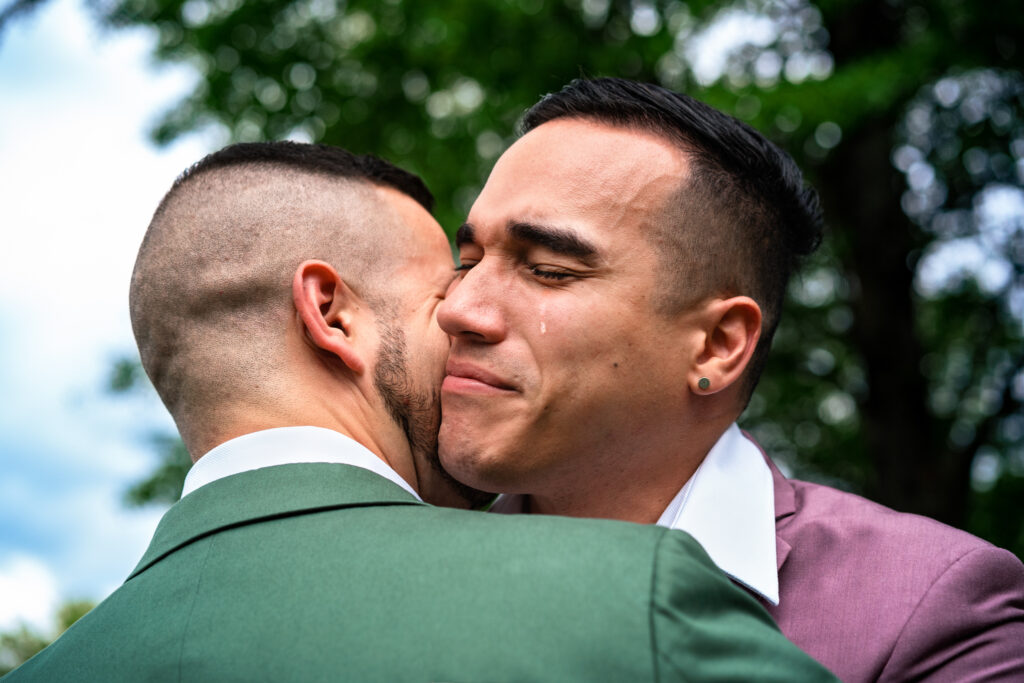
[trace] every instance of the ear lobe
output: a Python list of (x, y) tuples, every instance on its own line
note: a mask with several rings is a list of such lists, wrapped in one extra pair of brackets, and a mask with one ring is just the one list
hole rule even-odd
[(740, 296), (714, 302), (707, 308), (708, 320), (703, 348), (699, 352), (688, 381), (692, 393), (703, 395), (714, 394), (734, 384), (743, 374), (760, 338), (762, 318), (761, 308), (751, 297)]
[(310, 340), (317, 347), (337, 357), (354, 373), (360, 374), (365, 371), (366, 363), (359, 345), (356, 327), (360, 305), (360, 300), (331, 265), (320, 260), (308, 260), (299, 265), (293, 279), (293, 302)]

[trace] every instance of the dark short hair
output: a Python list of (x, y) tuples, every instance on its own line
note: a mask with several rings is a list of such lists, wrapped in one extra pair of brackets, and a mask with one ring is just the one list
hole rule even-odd
[(560, 91), (546, 96), (525, 113), (520, 129), (524, 134), (549, 121), (561, 118), (578, 118), (651, 133), (671, 141), (687, 155), (691, 165), (690, 181), (682, 185), (660, 234), (651, 236), (659, 250), (667, 284), (661, 304), (666, 311), (679, 310), (717, 292), (751, 296), (763, 310), (762, 336), (748, 367), (746, 380), (747, 400), (761, 374), (779, 318), (789, 277), (800, 257), (811, 253), (821, 242), (822, 228), (821, 210), (816, 190), (805, 185), (801, 172), (792, 158), (750, 126), (691, 97), (655, 85), (615, 78), (576, 79)]
[(228, 167), (261, 164), (275, 164), (315, 174), (365, 181), (382, 186), (390, 187), (404, 193), (418, 202), (428, 213), (433, 211), (434, 197), (421, 178), (373, 155), (358, 155), (341, 148), (327, 145), (302, 143), (289, 141), (264, 142), (236, 143), (208, 155), (185, 170), (175, 181), (168, 195), (191, 178), (205, 172)]

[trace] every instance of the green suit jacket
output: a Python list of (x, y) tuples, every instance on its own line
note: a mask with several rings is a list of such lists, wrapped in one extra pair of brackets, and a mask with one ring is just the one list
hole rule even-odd
[(720, 573), (693, 539), (680, 532), (619, 522), (485, 514), (437, 508), (421, 503), (393, 483), (361, 468), (334, 464), (295, 464), (259, 469), (211, 482), (182, 499), (165, 514), (143, 559), (122, 586), (51, 645), (9, 676), (9, 680), (180, 680), (516, 681), (831, 680), (826, 672), (781, 636), (764, 610)]

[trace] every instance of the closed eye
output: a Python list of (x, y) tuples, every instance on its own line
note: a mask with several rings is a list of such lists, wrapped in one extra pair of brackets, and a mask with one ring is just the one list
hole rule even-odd
[(530, 266), (529, 269), (534, 276), (544, 279), (559, 281), (573, 277), (573, 274), (565, 272), (549, 270), (539, 266)]

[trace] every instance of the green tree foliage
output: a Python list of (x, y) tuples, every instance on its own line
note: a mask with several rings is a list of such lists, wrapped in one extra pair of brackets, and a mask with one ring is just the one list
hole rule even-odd
[(132, 485), (125, 493), (125, 501), (132, 506), (140, 506), (155, 502), (166, 503), (176, 502), (180, 497), (185, 477), (192, 464), (191, 457), (181, 440), (176, 435), (157, 433), (151, 435), (150, 439), (155, 451), (160, 454), (160, 461), (155, 470), (145, 478)]
[(51, 640), (30, 629), (26, 625), (22, 625), (15, 630), (10, 632), (0, 633), (0, 675), (6, 674), (42, 650)]
[[(438, 217), (450, 232), (459, 224), (494, 160), (513, 137), (517, 117), (541, 95), (580, 75), (614, 75), (664, 83), (745, 118), (793, 154), (823, 195), (829, 228), (826, 244), (795, 281), (767, 373), (743, 420), (769, 450), (798, 474), (864, 493), (897, 509), (920, 512), (975, 531), (1024, 555), (1024, 525), (1015, 504), (1024, 485), (1024, 339), (1024, 219), (1020, 208), (1024, 160), (1024, 84), (1021, 73), (1024, 15), (1014, 1), (967, 3), (956, 0), (786, 0), (736, 2), (645, 0), (328, 1), (323, 0), (119, 0), (99, 7), (110, 24), (153, 26), (159, 34), (158, 60), (191, 63), (201, 76), (193, 93), (165, 114), (153, 134), (162, 144), (190, 131), (214, 127), (232, 141), (297, 137), (379, 154), (423, 175), (439, 197)], [(743, 43), (717, 68), (708, 62), (712, 37), (739, 25)]]
[[(179, 499), (185, 477), (192, 464), (190, 455), (177, 434), (152, 431), (145, 436), (154, 452), (158, 454), (159, 460), (154, 470), (145, 477), (129, 487), (123, 500), (130, 506), (142, 506), (153, 503), (172, 504)], [(115, 360), (108, 375), (107, 388), (111, 393), (140, 398), (142, 394), (148, 399), (153, 398), (154, 391), (143, 370), (137, 356), (127, 356)]]
[(52, 638), (37, 632), (23, 624), (13, 631), (0, 633), (0, 676), (4, 675), (29, 659), (45, 647), (95, 606), (93, 602), (86, 600), (72, 600), (60, 605), (56, 617), (57, 631)]

